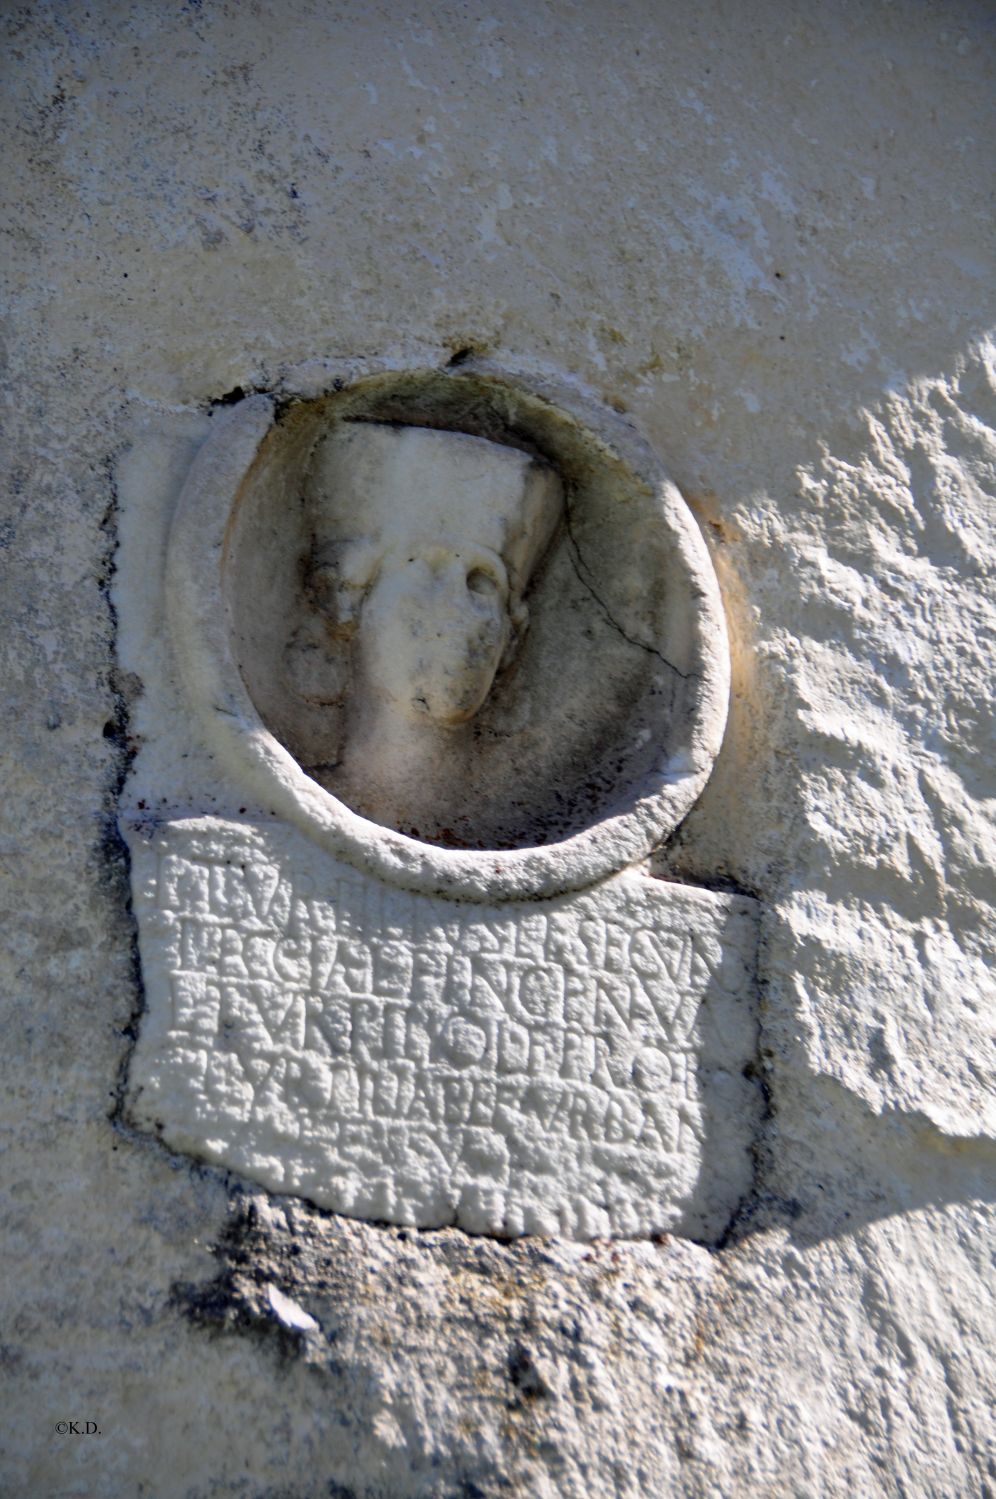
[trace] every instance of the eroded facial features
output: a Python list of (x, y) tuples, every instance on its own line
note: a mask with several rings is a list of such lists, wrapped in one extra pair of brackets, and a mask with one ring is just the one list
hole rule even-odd
[(381, 567), (384, 549), (371, 539), (325, 543), (318, 551), (308, 576), (308, 589), (316, 606), (325, 619), (331, 637), (341, 642), (350, 642), (356, 634), (364, 601)]
[(452, 729), (468, 722), (482, 707), (502, 666), (512, 658), (528, 617), (522, 594), (530, 572), (552, 536), (562, 499), (556, 477), (522, 453), (459, 434), (368, 426), (341, 439), (329, 461), (332, 492), (354, 491), (356, 515), (374, 522), (375, 531), (364, 537), (320, 541), (308, 581), (309, 592), (326, 625), (331, 640), (350, 650), (354, 688), (360, 702), (387, 708), (408, 723)]
[(507, 573), (502, 559), (494, 552), (471, 543), (414, 545), (385, 559), (363, 605), (363, 626), (357, 644), (358, 666), (371, 687), (413, 722), (429, 720), (448, 728), (467, 722), (480, 709), (492, 686), (510, 639)]

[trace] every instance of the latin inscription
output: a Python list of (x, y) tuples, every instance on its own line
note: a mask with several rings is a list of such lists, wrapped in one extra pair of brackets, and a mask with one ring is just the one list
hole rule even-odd
[(703, 1226), (731, 1207), (742, 1186), (757, 1095), (741, 1074), (755, 1047), (751, 996), (755, 937), (753, 902), (661, 884), (637, 873), (619, 876), (592, 892), (496, 908), (454, 903), (396, 889), (336, 861), (287, 830), (201, 820), (130, 833), (145, 978), (150, 1000), (131, 1074), (132, 1116), (177, 1145), (349, 1214), (430, 1225), (454, 1221), (486, 1233), (557, 1232), (579, 1237)]

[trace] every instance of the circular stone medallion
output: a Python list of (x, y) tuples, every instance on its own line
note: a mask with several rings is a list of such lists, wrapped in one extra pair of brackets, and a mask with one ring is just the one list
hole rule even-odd
[(280, 411), (266, 396), (248, 397), (222, 418), (192, 467), (173, 522), (167, 566), (170, 631), (185, 689), (218, 756), (246, 789), (338, 856), (409, 888), (480, 901), (523, 899), (586, 886), (642, 858), (675, 828), (703, 788), (722, 740), (729, 692), (728, 648), (718, 588), (702, 537), (677, 490), (645, 443), (615, 415), (585, 404), (573, 391), (483, 365), (380, 374)]

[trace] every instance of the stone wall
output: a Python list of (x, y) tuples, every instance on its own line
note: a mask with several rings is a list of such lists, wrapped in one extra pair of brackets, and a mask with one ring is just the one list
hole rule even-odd
[[(994, 1493), (992, 1220), (996, 1125), (991, 1068), (991, 591), (996, 404), (991, 286), (992, 17), (982, 4), (561, 0), (502, 4), (68, 3), (5, 9), (4, 171), (9, 364), (0, 559), (4, 624), (3, 1032), (10, 1080), (4, 1100), (3, 1491), (12, 1495), (379, 1499), (748, 1494), (953, 1496)], [(115, 657), (116, 477), (131, 450), (183, 468), (218, 404), (252, 391), (296, 395), (306, 367), (318, 392), (332, 369), (431, 367), (477, 357), (572, 384), (648, 437), (700, 520), (722, 586), (734, 653), (730, 723), (713, 779), (654, 867), (659, 876), (757, 898), (761, 909), (760, 1036), (751, 1076), (765, 1096), (749, 1191), (710, 1241), (501, 1240), (342, 1219), (176, 1154), (130, 1127), (121, 1111), (126, 1069), (143, 1004), (126, 850), (115, 819), (143, 683)]]

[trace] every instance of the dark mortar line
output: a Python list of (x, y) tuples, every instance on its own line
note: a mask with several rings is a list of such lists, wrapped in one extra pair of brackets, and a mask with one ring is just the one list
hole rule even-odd
[(753, 1130), (749, 1148), (752, 1166), (750, 1183), (733, 1209), (725, 1226), (713, 1241), (703, 1243), (703, 1247), (718, 1255), (736, 1248), (751, 1234), (769, 1225), (755, 1223), (763, 1210), (789, 1221), (794, 1221), (802, 1210), (797, 1200), (781, 1198), (766, 1188), (771, 1158), (770, 1136), (777, 1109), (766, 1060), (764, 1016), (766, 1007), (767, 980), (765, 970), (767, 939), (762, 906), (755, 973), (755, 990), (757, 1006), (757, 1036), (754, 1056), (743, 1072), (760, 1092), (762, 1107)]
[(718, 1254), (735, 1247), (750, 1233), (753, 1222), (762, 1205), (770, 1199), (763, 1187), (767, 1161), (767, 1130), (775, 1114), (771, 1088), (764, 1074), (759, 1034), (755, 1057), (743, 1070), (761, 1094), (762, 1108), (749, 1145), (751, 1164), (751, 1181), (731, 1212), (729, 1219), (714, 1241), (704, 1241), (702, 1247)]
[(746, 1189), (733, 1207), (725, 1225), (713, 1241), (703, 1246), (718, 1254), (736, 1246), (747, 1233), (761, 1206), (767, 1161), (766, 1138), (769, 1125), (774, 1116), (773, 1095), (767, 1079), (763, 1053), (763, 1023), (761, 1014), (763, 1002), (762, 955), (761, 950), (763, 937), (759, 928), (754, 975), (754, 990), (756, 1005), (756, 1037), (753, 1057), (744, 1070), (761, 1094), (761, 1110), (752, 1130), (748, 1149), (751, 1162), (751, 1177)]
[(290, 412), (301, 406), (327, 399), (343, 390), (349, 382), (344, 376), (330, 377), (328, 384), (316, 396), (303, 396), (288, 389), (279, 376), (273, 384), (261, 382), (235, 386), (220, 396), (209, 398), (201, 403), (200, 409), (210, 415), (224, 408), (235, 406), (256, 395), (266, 396), (273, 404), (275, 426)]
[(120, 798), (137, 751), (130, 736), (130, 716), (128, 700), (122, 685), (117, 647), (119, 620), (111, 589), (117, 568), (119, 498), (114, 469), (120, 450), (104, 459), (110, 497), (99, 527), (107, 539), (101, 570), (100, 591), (111, 626), (110, 652), (112, 662), (110, 676), (112, 712), (103, 732), (115, 747), (111, 781), (105, 792), (98, 853), (107, 874), (110, 889), (117, 898), (128, 934), (129, 963), (133, 986), (133, 1002), (129, 1016), (120, 1033), (126, 1043), (117, 1067), (112, 1095), (114, 1103), (108, 1117), (115, 1130), (123, 1128), (128, 1071), (146, 1001), (139, 949), (138, 928), (132, 899), (130, 850), (120, 832), (117, 816)]

